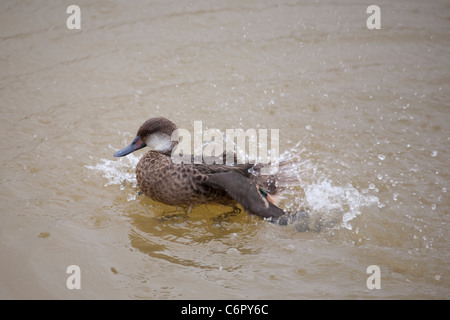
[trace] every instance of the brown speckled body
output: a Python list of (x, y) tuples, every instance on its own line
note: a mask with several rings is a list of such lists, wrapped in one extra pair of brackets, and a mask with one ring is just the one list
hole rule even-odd
[(139, 162), (136, 168), (136, 174), (138, 185), (144, 194), (154, 200), (162, 202), (166, 204), (180, 206), (193, 204), (212, 203), (224, 204), (228, 205), (234, 202), (224, 190), (214, 188), (207, 184), (208, 178), (213, 173), (234, 171), (250, 177), (248, 170), (252, 165), (228, 166), (221, 165), (191, 164), (174, 164), (169, 156), (153, 150), (146, 153)]
[(276, 205), (277, 183), (280, 182), (280, 176), (276, 174), (272, 176), (264, 176), (260, 174), (263, 165), (241, 164), (231, 166), (220, 164), (211, 164), (203, 163), (199, 164), (189, 163), (176, 164), (172, 162), (171, 153), (177, 142), (171, 140), (172, 133), (176, 130), (175, 124), (166, 118), (158, 117), (146, 120), (139, 129), (135, 138), (129, 146), (115, 152), (114, 157), (121, 157), (147, 146), (154, 149), (143, 155), (136, 168), (136, 173), (138, 185), (142, 192), (151, 199), (170, 205), (181, 206), (187, 206), (205, 203), (212, 203), (228, 205), (232, 205), (238, 202), (249, 212), (265, 218), (271, 218), (278, 219), (286, 213)]

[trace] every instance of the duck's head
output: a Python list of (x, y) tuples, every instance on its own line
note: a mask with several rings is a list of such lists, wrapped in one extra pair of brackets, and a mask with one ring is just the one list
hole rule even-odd
[(177, 129), (175, 124), (166, 118), (160, 117), (152, 118), (144, 122), (139, 129), (136, 136), (130, 145), (114, 153), (114, 157), (122, 157), (147, 146), (156, 151), (169, 154), (177, 142), (171, 140), (172, 133)]

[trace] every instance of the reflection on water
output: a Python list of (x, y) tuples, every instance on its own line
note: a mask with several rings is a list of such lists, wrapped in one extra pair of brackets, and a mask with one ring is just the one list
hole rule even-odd
[[(211, 208), (202, 211), (198, 209), (188, 215), (184, 212), (178, 214), (174, 214), (169, 217), (165, 215), (158, 218), (153, 218), (142, 215), (137, 215), (132, 217), (133, 230), (129, 234), (132, 246), (142, 252), (154, 258), (161, 259), (176, 264), (209, 270), (224, 267), (217, 265), (216, 261), (210, 259), (210, 256), (221, 251), (220, 247), (225, 243), (232, 243), (237, 236), (238, 231), (242, 237), (242, 231), (241, 223), (250, 222), (248, 218), (234, 218), (235, 222), (231, 221), (224, 222), (221, 218), (218, 222), (216, 217), (211, 217)], [(233, 250), (243, 250), (244, 253), (252, 253), (250, 249), (246, 249), (240, 244)], [(224, 210), (224, 207), (218, 207), (219, 210)], [(225, 246), (224, 250), (231, 250)], [(204, 250), (200, 250), (203, 246)]]
[[(219, 1), (202, 2), (139, 1), (98, 3), (81, 1), (81, 30), (67, 30), (67, 5), (44, 1), (24, 4), (13, 1), (0, 2), (1, 71), (0, 80), (1, 165), (0, 298), (248, 298), (259, 299), (340, 298), (449, 298), (448, 242), (450, 201), (448, 196), (450, 135), (448, 98), (450, 91), (450, 43), (449, 4), (443, 0), (429, 2), (381, 1), (381, 30), (368, 30), (366, 8), (371, 4), (348, 0), (323, 3)], [(280, 150), (295, 154), (299, 160), (295, 169), (301, 184), (285, 190), (282, 207), (291, 212), (308, 211), (310, 220), (281, 226), (220, 206), (201, 206), (187, 210), (162, 205), (139, 195), (133, 170), (142, 152), (119, 159), (113, 158), (113, 152), (133, 139), (136, 127), (152, 116), (163, 116), (192, 132), (194, 121), (202, 121), (203, 128), (279, 129)], [(66, 268), (73, 264), (79, 265), (83, 275), (81, 291), (66, 289)], [(381, 272), (381, 289), (370, 290), (366, 285), (368, 265), (379, 265)]]

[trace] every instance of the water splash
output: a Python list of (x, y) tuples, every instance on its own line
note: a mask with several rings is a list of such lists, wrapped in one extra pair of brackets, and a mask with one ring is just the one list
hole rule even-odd
[[(350, 230), (352, 229), (351, 221), (361, 213), (362, 208), (380, 203), (376, 196), (364, 194), (350, 184), (338, 185), (318, 169), (319, 165), (307, 157), (306, 149), (298, 150), (297, 146), (283, 153), (280, 158), (293, 160), (290, 166), (282, 168), (280, 173), (289, 177), (297, 177), (294, 186), (289, 186), (282, 195), (287, 199), (282, 207), (288, 212), (299, 212), (306, 209), (310, 217), (317, 223), (328, 226), (337, 227), (343, 227)], [(106, 179), (104, 186), (117, 185), (122, 190), (131, 185), (133, 189), (127, 196), (127, 201), (132, 201), (136, 199), (136, 193), (137, 183), (135, 175), (135, 168), (140, 158), (131, 153), (126, 157), (107, 159), (102, 158), (98, 164), (84, 166), (87, 168), (93, 170)]]
[(289, 170), (297, 172), (297, 178), (299, 183), (297, 187), (287, 189), (284, 194), (288, 200), (285, 205), (286, 212), (296, 212), (307, 211), (311, 221), (309, 228), (313, 230), (319, 230), (324, 227), (335, 228), (343, 227), (349, 230), (353, 228), (350, 222), (356, 217), (361, 214), (361, 210), (365, 207), (376, 205), (380, 205), (379, 200), (376, 196), (368, 195), (359, 191), (349, 183), (344, 184), (340, 183), (334, 183), (332, 179), (319, 170), (319, 166), (316, 161), (311, 160), (305, 149), (299, 151), (297, 148), (299, 144), (285, 153), (281, 157), (297, 159)]
[(352, 226), (350, 223), (355, 217), (361, 214), (361, 208), (379, 203), (378, 197), (368, 195), (364, 195), (351, 185), (339, 186), (333, 185), (328, 179), (323, 179), (309, 185), (305, 189), (305, 201), (308, 207), (310, 208), (314, 215), (321, 215), (328, 218), (335, 218), (342, 215), (341, 226), (351, 230)]
[[(135, 188), (137, 184), (135, 173), (135, 168), (140, 159), (134, 155), (132, 153), (126, 157), (117, 158), (113, 159), (106, 159), (104, 158), (100, 159), (100, 162), (93, 165), (85, 165), (85, 167), (94, 171), (98, 173), (108, 181), (103, 185), (106, 186), (115, 185), (120, 186), (120, 190), (124, 190), (127, 185), (130, 185)], [(127, 197), (127, 201), (133, 201), (136, 197), (135, 192), (131, 192)]]

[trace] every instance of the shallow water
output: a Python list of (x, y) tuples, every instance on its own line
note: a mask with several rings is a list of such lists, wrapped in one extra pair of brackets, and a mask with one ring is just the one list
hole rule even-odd
[[(377, 1), (381, 9), (381, 30), (369, 30), (366, 25), (368, 2), (224, 1), (139, 1), (77, 2), (81, 9), (81, 30), (67, 30), (67, 5), (50, 1), (28, 2), (2, 1), (0, 15), (1, 56), (0, 61), (1, 163), (0, 298), (114, 299), (247, 299), (370, 299), (375, 298), (438, 299), (450, 297), (449, 189), (450, 104), (450, 6), (447, 1)], [(302, 232), (295, 223), (284, 228), (244, 213), (224, 216), (230, 207), (202, 206), (188, 212), (138, 196), (133, 168), (144, 151), (117, 160), (111, 154), (131, 141), (142, 121), (154, 116), (165, 116), (182, 128), (193, 130), (193, 121), (202, 121), (205, 128), (280, 129), (280, 151), (297, 155), (301, 186), (286, 191), (283, 205), (287, 210), (309, 209), (312, 231)], [(81, 289), (67, 289), (68, 265), (79, 265), (81, 272)], [(369, 289), (366, 284), (370, 264), (380, 267), (381, 289)]]

